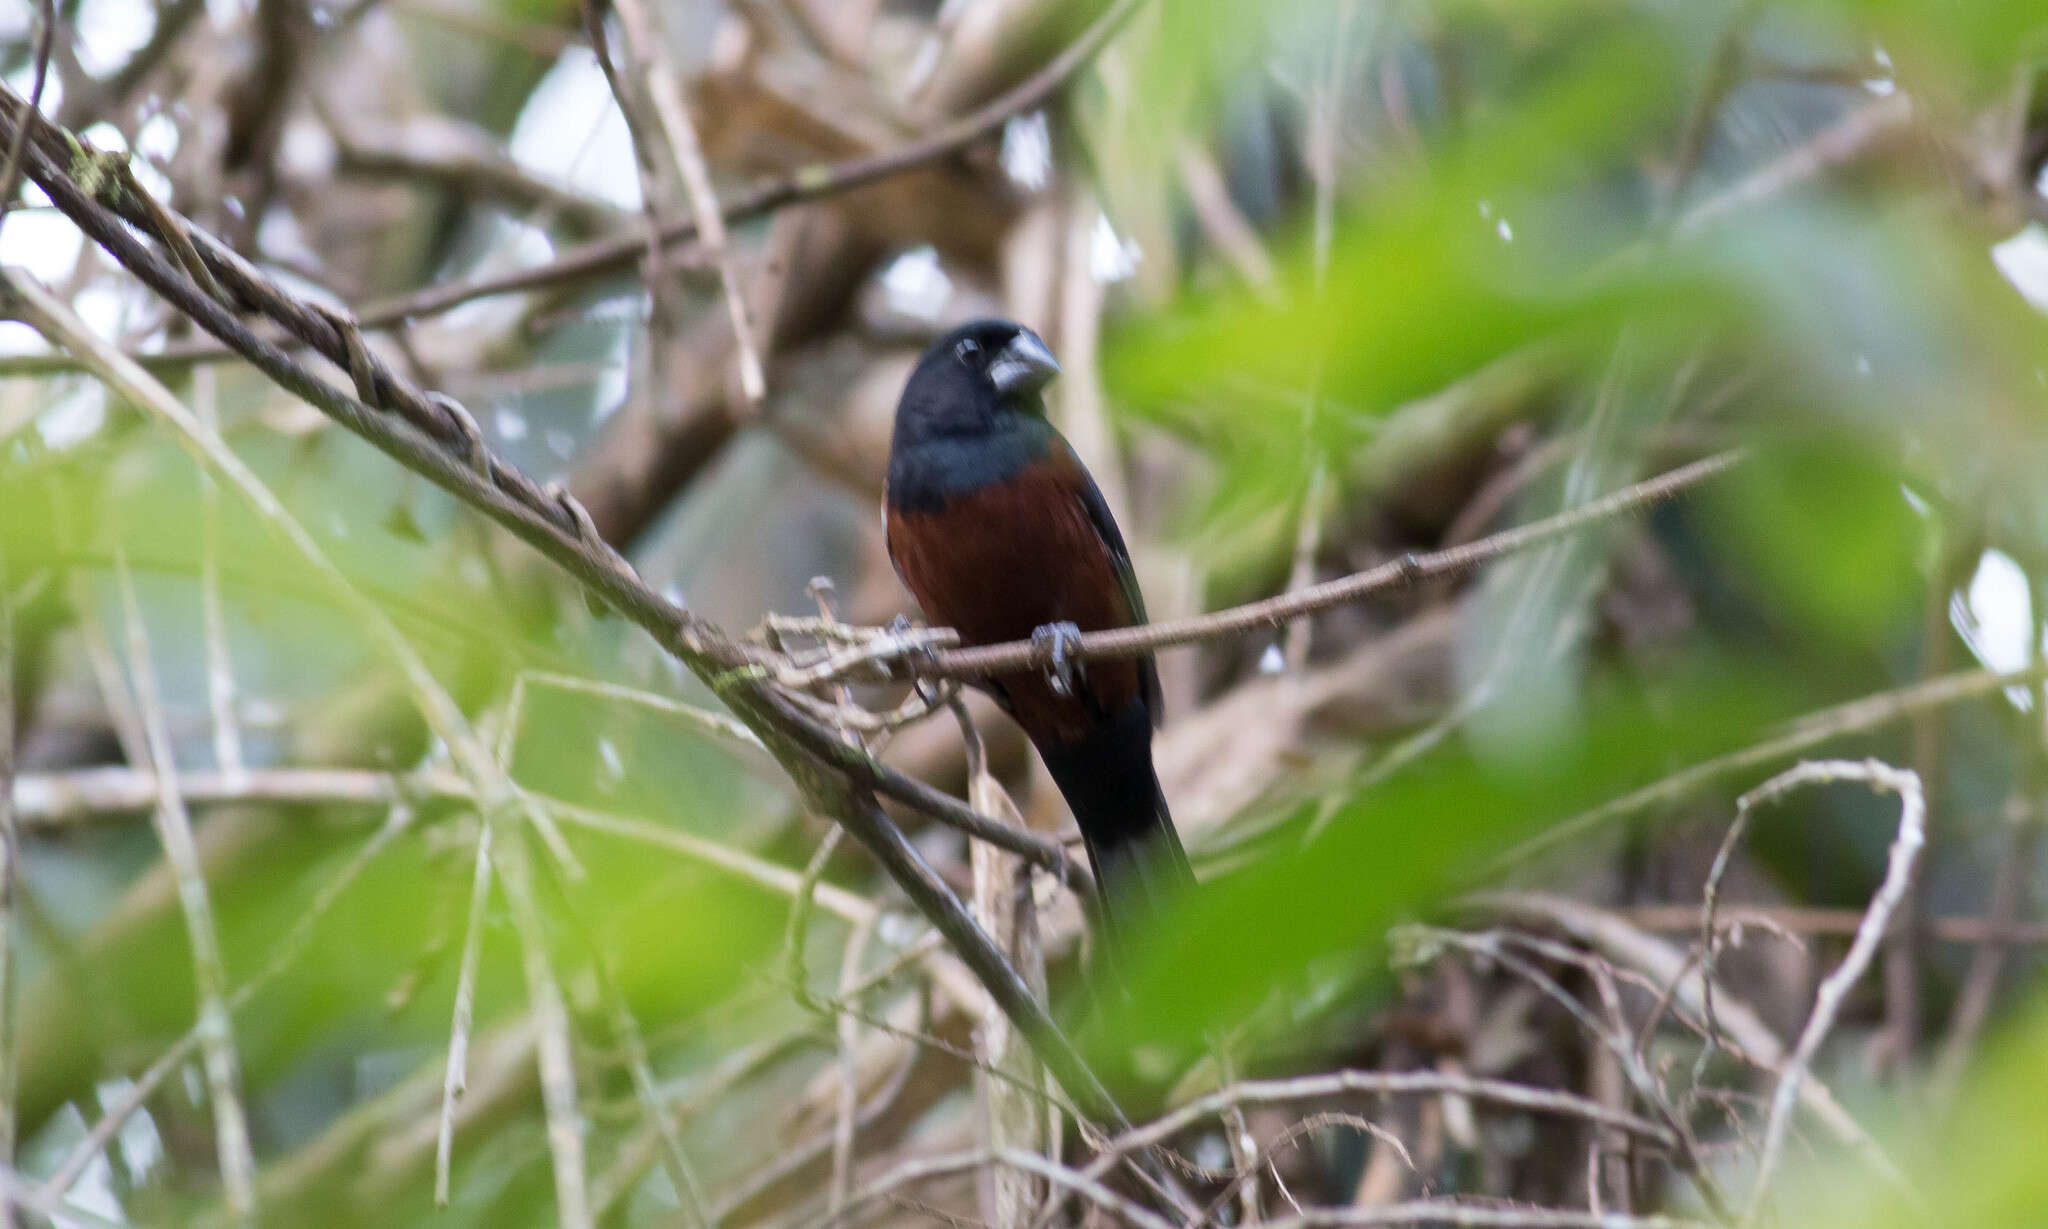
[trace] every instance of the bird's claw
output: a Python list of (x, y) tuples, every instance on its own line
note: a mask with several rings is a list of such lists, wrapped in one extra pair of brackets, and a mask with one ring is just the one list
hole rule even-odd
[(1081, 632), (1074, 622), (1059, 622), (1034, 628), (1031, 639), (1035, 656), (1045, 669), (1048, 681), (1056, 695), (1066, 697), (1073, 695), (1075, 681), (1080, 672), (1080, 666), (1073, 656), (1078, 650)]
[(937, 652), (930, 640), (915, 636), (915, 625), (908, 615), (900, 613), (887, 624), (887, 634), (905, 643), (901, 658), (914, 692), (931, 708), (936, 708), (942, 701), (941, 690), (936, 679), (926, 670), (919, 668), (935, 665)]

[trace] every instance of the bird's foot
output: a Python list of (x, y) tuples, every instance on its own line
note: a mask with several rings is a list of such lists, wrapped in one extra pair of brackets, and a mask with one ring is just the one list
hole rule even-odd
[(1047, 679), (1056, 695), (1064, 697), (1073, 695), (1075, 682), (1081, 672), (1081, 665), (1075, 658), (1081, 633), (1074, 622), (1059, 622), (1036, 627), (1031, 636), (1036, 661), (1046, 673)]
[(919, 630), (908, 615), (899, 613), (888, 625), (886, 634), (900, 645), (899, 657), (914, 691), (928, 709), (935, 709), (944, 702), (942, 681), (931, 673), (938, 657), (932, 637), (916, 635)]

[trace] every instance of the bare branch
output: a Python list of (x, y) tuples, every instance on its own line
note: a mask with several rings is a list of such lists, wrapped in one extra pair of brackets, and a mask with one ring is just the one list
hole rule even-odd
[[(16, 729), (14, 681), (16, 672), (13, 604), (7, 555), (0, 550), (0, 1169), (13, 1170), (16, 1149), (20, 1038), (19, 956), (15, 912), (22, 881), (19, 819), (14, 802)], [(0, 1191), (0, 1229), (14, 1229), (14, 1196)]]
[[(624, 28), (628, 62), (633, 68), (632, 78), (651, 107), (690, 204), (699, 243), (718, 272), (734, 335), (742, 393), (749, 406), (758, 408), (766, 390), (765, 376), (746, 299), (729, 250), (724, 220), (696, 130), (685, 102), (681, 78), (668, 51), (668, 35), (645, 0), (611, 0)], [(633, 98), (622, 94), (618, 101), (625, 114), (634, 115)]]
[(1493, 865), (1493, 869), (1524, 862), (1608, 824), (1672, 802), (1720, 778), (1781, 761), (1835, 739), (1872, 730), (1919, 712), (1995, 693), (2007, 687), (2037, 682), (2048, 676), (2048, 665), (2002, 673), (1986, 670), (1960, 672), (1865, 697), (1806, 715), (1791, 724), (1782, 734), (1686, 768), (1559, 823), (1504, 854)]
[(480, 955), (484, 915), (492, 879), (490, 852), (493, 829), (489, 823), (479, 824), (463, 942), (456, 984), (436, 1140), (434, 1175), (434, 1198), (437, 1207), (447, 1207), (450, 1195), (450, 1181), (456, 1102), (467, 1087), (467, 1060), (473, 1022), (475, 987)]
[(1901, 812), (1898, 831), (1889, 851), (1886, 873), (1841, 964), (1820, 984), (1812, 1011), (1773, 1094), (1753, 1190), (1739, 1223), (1745, 1227), (1754, 1223), (1761, 1212), (1783, 1149), (1800, 1088), (1815, 1054), (1832, 1029), (1846, 995), (1869, 966), (1910, 883), (1914, 866), (1925, 841), (1926, 805), (1918, 775), (1875, 760), (1859, 761), (1814, 761), (1800, 764), (1741, 796), (1729, 838), (1730, 845), (1738, 837), (1745, 820), (1755, 807), (1805, 786), (1855, 780), (1899, 797)]
[[(47, 80), (58, 15), (54, 0), (38, 0), (35, 21), (37, 29), (33, 61), (33, 81), (26, 105), (31, 112), (39, 110)], [(0, 165), (0, 228), (4, 226), (12, 210), (23, 167), (22, 158), (29, 129), (28, 124), (20, 124), (10, 135), (4, 160)]]
[[(1306, 615), (1440, 577), (1461, 574), (1486, 563), (1599, 523), (1651, 507), (1724, 473), (1741, 463), (1743, 452), (1731, 451), (1708, 457), (1595, 499), (1557, 515), (1443, 551), (1406, 555), (1387, 564), (1268, 599), (1209, 614), (1129, 628), (1085, 633), (1066, 650), (1073, 660), (1111, 660), (1142, 656), (1161, 649), (1271, 628)], [(935, 650), (928, 673), (949, 677), (973, 677), (1048, 668), (1044, 647), (1028, 640), (997, 645)]]
[(231, 1015), (225, 999), (226, 976), (219, 945), (218, 932), (190, 820), (177, 789), (171, 742), (157, 689), (151, 651), (124, 555), (117, 554), (116, 568), (127, 629), (128, 658), (154, 773), (161, 786), (156, 816), (159, 840), (174, 876), (191, 948), (199, 1005), (197, 1030), (215, 1127), (222, 1181), (229, 1209), (238, 1221), (253, 1222), (256, 1213), (255, 1162), (239, 1088), (240, 1062), (235, 1048)]
[(546, 935), (536, 901), (529, 861), (515, 831), (500, 846), (494, 862), (509, 905), (520, 945), (530, 1008), (536, 1032), (541, 1092), (560, 1223), (570, 1229), (591, 1229), (594, 1223), (588, 1195), (582, 1122), (578, 1098), (569, 1015), (547, 946)]

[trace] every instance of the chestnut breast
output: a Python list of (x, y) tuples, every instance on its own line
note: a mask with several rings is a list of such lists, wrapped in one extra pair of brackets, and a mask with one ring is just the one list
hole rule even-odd
[[(887, 509), (888, 546), (893, 564), (931, 623), (955, 628), (968, 646), (1026, 639), (1040, 626), (1069, 621), (1085, 632), (1122, 627), (1133, 621), (1117, 560), (1089, 514), (1085, 498), (1087, 477), (1069, 451), (1057, 445), (1012, 474), (948, 496), (937, 506)], [(1015, 674), (994, 680), (991, 688), (1034, 739), (1071, 737), (1086, 727), (1090, 705), (1111, 711), (1139, 696), (1139, 676), (1135, 661), (1099, 662), (1087, 667), (1080, 697), (1058, 697), (1039, 675)]]

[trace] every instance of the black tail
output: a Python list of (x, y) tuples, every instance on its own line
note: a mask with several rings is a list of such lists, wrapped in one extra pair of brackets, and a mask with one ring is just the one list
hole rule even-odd
[(1111, 929), (1128, 932), (1157, 911), (1163, 902), (1193, 887), (1194, 880), (1157, 779), (1151, 755), (1152, 726), (1144, 704), (1134, 701), (1077, 740), (1039, 744), (1040, 755), (1077, 819), (1100, 890), (1104, 915)]

